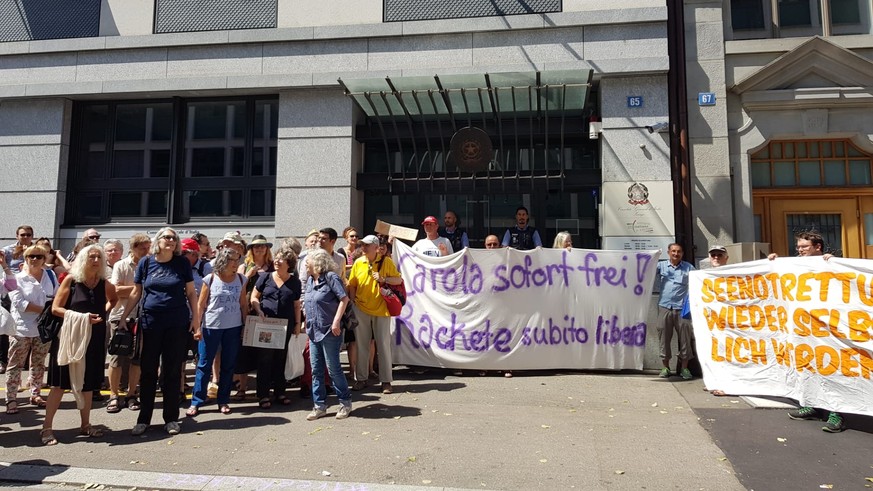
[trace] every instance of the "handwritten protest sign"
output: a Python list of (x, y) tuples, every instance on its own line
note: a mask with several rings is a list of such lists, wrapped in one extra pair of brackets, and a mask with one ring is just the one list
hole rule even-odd
[(871, 261), (833, 258), (826, 262), (821, 256), (757, 261), (693, 272), (690, 277), (690, 302), (697, 349), (707, 387), (735, 394), (780, 396), (796, 399), (803, 405), (838, 411), (873, 415), (873, 340), (873, 265)]
[(642, 369), (646, 340), (646, 318), (658, 251), (637, 252), (549, 249), (522, 252), (512, 249), (488, 250), (466, 249), (449, 256), (435, 258), (420, 256), (398, 240), (395, 244), (394, 259), (405, 281), (408, 301), (393, 327), (393, 356), (396, 363), (413, 365), (479, 369), (534, 369), (569, 368)]

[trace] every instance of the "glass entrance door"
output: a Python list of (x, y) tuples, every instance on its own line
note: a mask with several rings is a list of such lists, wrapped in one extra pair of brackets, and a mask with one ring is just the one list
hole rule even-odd
[(793, 236), (799, 232), (813, 230), (821, 234), (825, 242), (825, 252), (844, 257), (861, 258), (861, 235), (857, 199), (770, 199), (770, 228), (773, 252), (786, 256), (797, 256)]

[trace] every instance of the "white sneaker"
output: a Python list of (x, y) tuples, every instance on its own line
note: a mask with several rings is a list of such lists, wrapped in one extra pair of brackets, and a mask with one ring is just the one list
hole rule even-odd
[(306, 420), (311, 421), (313, 421), (325, 416), (327, 412), (326, 413), (326, 409), (316, 408), (315, 408), (307, 415)]
[(133, 436), (137, 436), (141, 435), (147, 430), (148, 426), (147, 424), (139, 423), (133, 427), (131, 433)]
[(172, 422), (166, 423), (164, 427), (168, 434), (172, 435), (176, 435), (180, 433), (180, 427), (179, 423), (175, 421), (170, 421)]
[(339, 420), (348, 418), (352, 409), (351, 405), (345, 406), (347, 405), (341, 405), (340, 409), (339, 410), (336, 415), (336, 419)]

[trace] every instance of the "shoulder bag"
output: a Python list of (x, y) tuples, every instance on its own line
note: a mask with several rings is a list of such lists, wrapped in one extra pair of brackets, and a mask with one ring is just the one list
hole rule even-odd
[[(402, 308), (406, 303), (406, 293), (405, 286), (401, 277), (401, 283), (397, 285), (393, 285), (386, 282), (380, 287), (380, 292), (387, 306), (390, 317), (395, 317), (400, 315)], [(382, 263), (384, 262), (384, 257), (378, 262), (377, 271), (381, 270)]]
[[(63, 324), (64, 319), (53, 314), (52, 309), (53, 299), (47, 300), (42, 312), (39, 315), (36, 320), (40, 340), (44, 343), (50, 342), (56, 339)], [(70, 291), (65, 308), (69, 308), (77, 283), (73, 281), (70, 287)]]

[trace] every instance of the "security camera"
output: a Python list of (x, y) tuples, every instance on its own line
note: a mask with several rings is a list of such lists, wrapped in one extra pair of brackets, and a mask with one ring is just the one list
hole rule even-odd
[(599, 122), (589, 122), (589, 139), (595, 140), (599, 138), (599, 135), (602, 131), (602, 123), (598, 121)]
[(664, 133), (669, 131), (669, 122), (661, 122), (648, 126), (644, 126), (650, 134), (657, 132), (660, 133)]

